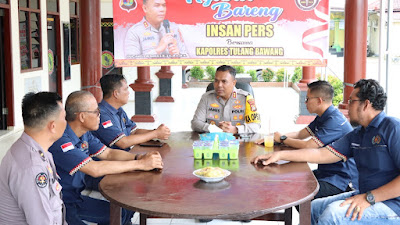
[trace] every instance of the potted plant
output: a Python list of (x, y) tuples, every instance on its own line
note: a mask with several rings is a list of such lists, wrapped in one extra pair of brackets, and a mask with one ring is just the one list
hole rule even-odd
[(204, 69), (203, 69), (199, 66), (195, 66), (191, 68), (190, 72), (190, 76), (195, 79), (199, 81), (201, 81), (203, 79), (204, 75)]
[(207, 74), (209, 75), (209, 79), (212, 81), (215, 79), (216, 69), (214, 66), (207, 66), (206, 69)]

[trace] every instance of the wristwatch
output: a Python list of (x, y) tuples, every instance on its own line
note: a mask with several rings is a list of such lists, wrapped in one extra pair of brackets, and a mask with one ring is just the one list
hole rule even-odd
[(375, 198), (373, 194), (369, 191), (365, 194), (368, 194), (366, 196), (366, 200), (372, 205), (376, 204), (375, 203)]
[(283, 143), (287, 138), (287, 136), (283, 135), (281, 136), (280, 137), (280, 143), (282, 143), (283, 145)]

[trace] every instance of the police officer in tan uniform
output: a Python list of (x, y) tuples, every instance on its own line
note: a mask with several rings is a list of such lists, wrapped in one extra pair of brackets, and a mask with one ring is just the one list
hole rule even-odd
[(236, 74), (234, 67), (224, 65), (217, 68), (214, 84), (214, 90), (204, 93), (199, 103), (191, 123), (192, 129), (198, 132), (209, 132), (209, 128), (210, 124), (215, 125), (222, 129), (223, 131), (235, 134), (252, 133), (258, 133), (260, 126), (260, 117), (257, 111), (254, 99), (249, 93), (243, 90), (235, 88), (236, 80), (235, 78)]
[(167, 20), (165, 20), (166, 8), (166, 4), (165, 0), (143, 0), (143, 10), (145, 13), (145, 17), (138, 23), (129, 29), (126, 35), (124, 44), (125, 48), (125, 58), (129, 59), (138, 58), (160, 58), (173, 57), (187, 57), (187, 53), (182, 36), (177, 25), (175, 23), (171, 23)]
[(66, 224), (63, 215), (63, 203), (61, 197), (61, 187), (52, 156), (47, 150), (57, 139), (61, 137), (66, 126), (65, 111), (62, 106), (61, 97), (55, 93), (45, 92), (41, 92), (36, 94), (30, 93), (25, 96), (22, 105), (22, 113), (24, 125), (24, 131), (22, 135), (11, 147), (4, 157), (0, 166), (0, 224), (21, 224), (38, 225), (49, 224), (53, 225)]

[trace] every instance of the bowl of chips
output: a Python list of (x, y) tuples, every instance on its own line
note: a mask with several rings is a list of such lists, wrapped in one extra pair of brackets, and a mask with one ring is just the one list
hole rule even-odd
[(231, 172), (227, 170), (217, 167), (204, 167), (206, 168), (199, 169), (194, 171), (193, 174), (194, 175), (202, 180), (202, 181), (211, 183), (214, 182), (219, 182), (223, 180), (223, 179), (231, 174)]

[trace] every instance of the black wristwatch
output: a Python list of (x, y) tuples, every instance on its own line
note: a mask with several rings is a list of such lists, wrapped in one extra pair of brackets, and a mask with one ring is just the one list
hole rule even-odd
[(280, 137), (280, 143), (283, 144), (283, 143), (287, 138), (287, 136), (283, 135), (281, 136)]
[(369, 191), (365, 194), (368, 194), (366, 196), (366, 200), (372, 205), (376, 204), (375, 203), (375, 198), (373, 194)]

